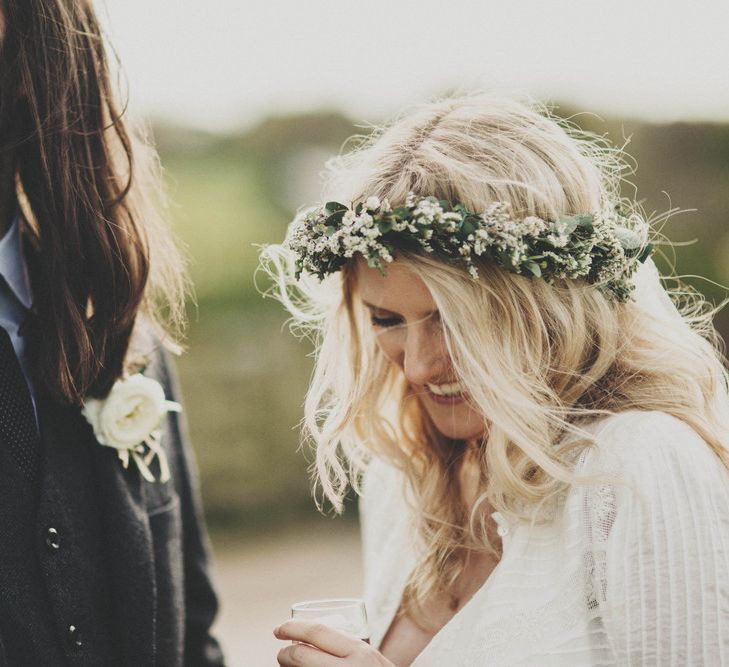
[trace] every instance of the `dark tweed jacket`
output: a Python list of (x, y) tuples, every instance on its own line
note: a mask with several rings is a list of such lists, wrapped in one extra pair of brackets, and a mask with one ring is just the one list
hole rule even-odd
[[(209, 633), (218, 606), (209, 575), (207, 539), (202, 520), (194, 465), (185, 434), (184, 416), (171, 413), (164, 423), (163, 441), (171, 466), (171, 480), (165, 484), (145, 482), (134, 465), (124, 470), (113, 449), (98, 444), (79, 410), (61, 406), (41, 395), (38, 402), (42, 439), (43, 472), (40, 483), (29, 489), (8, 460), (0, 441), (0, 665), (63, 665), (194, 666), (223, 665), (219, 646)], [(161, 381), (168, 399), (175, 400), (179, 392), (166, 354), (157, 347), (144, 374)]]

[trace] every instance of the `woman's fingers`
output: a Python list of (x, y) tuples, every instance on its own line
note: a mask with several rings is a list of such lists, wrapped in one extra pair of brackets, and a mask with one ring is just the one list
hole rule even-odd
[(340, 659), (311, 646), (304, 644), (295, 644), (286, 647), (280, 650), (277, 657), (278, 662), (281, 667), (337, 667), (340, 663)]
[(312, 623), (301, 621), (292, 620), (284, 623), (274, 630), (274, 635), (279, 639), (297, 641), (312, 645), (331, 655), (339, 657), (346, 657), (359, 648), (362, 643), (361, 639), (340, 632), (320, 623)]

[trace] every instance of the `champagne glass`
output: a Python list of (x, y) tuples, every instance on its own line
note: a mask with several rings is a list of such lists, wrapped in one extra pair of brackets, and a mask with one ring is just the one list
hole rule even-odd
[(369, 644), (369, 634), (365, 604), (362, 599), (354, 598), (336, 598), (306, 601), (294, 604), (291, 608), (291, 618), (323, 624), (334, 629), (354, 636)]

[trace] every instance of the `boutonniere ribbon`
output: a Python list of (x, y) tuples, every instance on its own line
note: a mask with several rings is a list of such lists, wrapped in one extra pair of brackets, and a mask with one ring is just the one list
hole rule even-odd
[(134, 461), (145, 481), (154, 482), (155, 478), (150, 466), (156, 456), (159, 464), (159, 482), (167, 482), (170, 478), (170, 469), (167, 457), (161, 443), (162, 431), (161, 427), (162, 421), (168, 412), (179, 412), (183, 409), (179, 403), (166, 400), (163, 389), (159, 382), (138, 373), (116, 381), (106, 399), (87, 399), (81, 412), (93, 429), (97, 441), (102, 445), (116, 449), (123, 468), (128, 468), (130, 461)]

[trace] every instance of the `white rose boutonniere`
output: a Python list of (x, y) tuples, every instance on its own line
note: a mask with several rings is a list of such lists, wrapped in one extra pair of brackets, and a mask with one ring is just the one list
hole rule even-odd
[(161, 445), (161, 422), (168, 412), (180, 412), (182, 408), (178, 403), (166, 400), (163, 389), (159, 382), (138, 373), (117, 381), (105, 399), (87, 399), (81, 412), (93, 429), (97, 441), (102, 445), (116, 449), (125, 470), (132, 458), (146, 481), (154, 482), (155, 478), (150, 469), (150, 465), (156, 455), (159, 461), (161, 483), (170, 479), (170, 470), (166, 455)]

